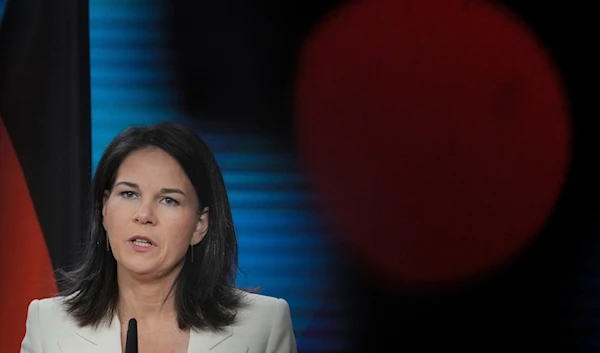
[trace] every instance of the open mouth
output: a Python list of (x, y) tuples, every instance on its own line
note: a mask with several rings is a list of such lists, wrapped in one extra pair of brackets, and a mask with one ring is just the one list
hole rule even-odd
[(131, 241), (133, 244), (138, 246), (149, 247), (153, 245), (150, 241), (143, 239), (135, 239)]
[(151, 239), (145, 236), (141, 235), (134, 235), (136, 236), (132, 236), (129, 240), (132, 244), (133, 245), (139, 248), (147, 248), (151, 247), (155, 245)]

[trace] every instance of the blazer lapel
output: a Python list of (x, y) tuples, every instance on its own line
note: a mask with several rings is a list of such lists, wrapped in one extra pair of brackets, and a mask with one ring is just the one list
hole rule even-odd
[(122, 352), (121, 339), (121, 326), (117, 316), (115, 315), (112, 320), (110, 326), (102, 325), (95, 329), (92, 327), (84, 327), (78, 328), (71, 337), (65, 338), (58, 339), (58, 345), (63, 353), (93, 353)]
[(207, 352), (214, 353), (219, 353), (223, 352), (232, 353), (245, 353), (248, 351), (248, 347), (244, 344), (236, 340), (234, 336), (234, 331), (232, 327), (226, 327), (223, 331), (219, 332), (207, 331), (202, 331), (200, 332), (192, 330), (190, 333), (190, 339), (187, 353), (203, 353)]
[[(104, 325), (95, 329), (91, 327), (86, 327), (78, 328), (71, 337), (58, 339), (58, 345), (63, 353), (95, 353), (118, 352), (122, 352), (121, 339), (121, 324), (116, 314), (109, 326)], [(190, 338), (187, 353), (245, 353), (249, 350), (245, 344), (235, 339), (233, 327), (227, 327), (220, 332), (204, 331), (199, 332), (192, 330), (190, 332)]]

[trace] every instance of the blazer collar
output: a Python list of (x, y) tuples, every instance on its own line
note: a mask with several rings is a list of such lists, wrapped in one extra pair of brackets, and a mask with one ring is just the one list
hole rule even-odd
[[(95, 353), (118, 352), (122, 352), (121, 337), (121, 324), (116, 314), (109, 325), (104, 325), (100, 326), (96, 329), (89, 326), (77, 328), (73, 336), (66, 338), (62, 338), (58, 340), (58, 345), (63, 353)], [(241, 342), (237, 342), (231, 339), (234, 334), (233, 327), (227, 327), (218, 332), (206, 331), (201, 332), (190, 330), (190, 338), (187, 353), (200, 353), (204, 352), (217, 353), (223, 352), (238, 353), (243, 353), (247, 352), (248, 347)], [(227, 344), (221, 344), (227, 341)]]
[(248, 347), (244, 344), (245, 343), (235, 339), (233, 328), (229, 326), (218, 332), (208, 331), (199, 332), (192, 330), (190, 333), (190, 339), (187, 353), (201, 353), (205, 352), (216, 353), (224, 352), (233, 353), (247, 353)]
[(86, 326), (82, 327), (76, 326), (73, 334), (58, 338), (57, 343), (62, 353), (74, 353), (78, 352), (85, 353), (118, 352), (122, 352), (120, 334), (121, 326), (117, 316), (115, 315), (109, 324), (103, 324), (95, 328), (91, 326)]

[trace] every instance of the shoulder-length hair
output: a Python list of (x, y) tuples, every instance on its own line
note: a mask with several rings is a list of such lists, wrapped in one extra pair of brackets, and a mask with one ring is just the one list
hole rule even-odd
[(163, 122), (154, 125), (130, 127), (123, 131), (108, 145), (99, 162), (93, 179), (89, 202), (88, 238), (84, 245), (81, 261), (73, 270), (62, 272), (61, 285), (63, 289), (60, 294), (66, 297), (65, 303), (68, 311), (81, 326), (92, 325), (96, 327), (103, 322), (109, 323), (116, 312), (119, 296), (116, 261), (111, 251), (107, 250), (107, 236), (102, 223), (103, 196), (106, 190), (112, 190), (119, 167), (127, 156), (137, 150), (149, 147), (161, 148), (177, 161), (187, 175), (195, 189), (200, 208), (208, 207), (210, 216), (208, 230), (202, 241), (187, 252), (193, 251), (194, 262), (184, 260), (184, 264), (171, 289), (174, 299), (180, 328), (207, 329), (217, 330), (232, 323), (241, 304), (242, 291), (235, 289), (235, 277), (237, 269), (237, 242), (229, 202), (220, 168), (206, 143), (193, 131), (181, 125), (170, 122)]

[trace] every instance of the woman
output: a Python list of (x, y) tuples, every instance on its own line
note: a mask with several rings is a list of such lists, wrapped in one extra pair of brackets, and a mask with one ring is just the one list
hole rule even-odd
[(137, 322), (139, 353), (252, 352), (297, 352), (289, 308), (287, 301), (235, 289), (234, 281), (237, 264), (237, 244), (226, 190), (220, 170), (207, 145), (193, 132), (177, 124), (166, 122), (147, 127), (132, 127), (122, 132), (110, 143), (99, 162), (93, 183), (89, 224), (89, 240), (85, 245), (82, 264), (73, 271), (64, 273), (64, 290), (59, 297), (32, 301), (28, 310), (26, 332), (20, 353), (49, 353), (124, 352), (127, 338), (128, 323), (133, 317)]

